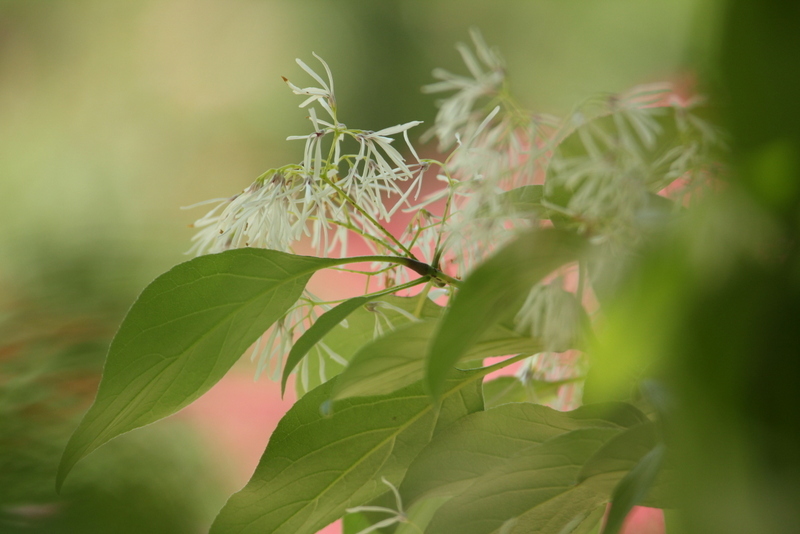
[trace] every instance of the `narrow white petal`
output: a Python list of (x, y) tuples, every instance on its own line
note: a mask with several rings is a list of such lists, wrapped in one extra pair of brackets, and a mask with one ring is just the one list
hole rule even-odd
[(373, 136), (384, 136), (393, 135), (407, 130), (418, 125), (423, 123), (423, 121), (412, 121), (410, 122), (394, 126), (380, 130), (370, 135)]
[(296, 59), (297, 64), (318, 82), (326, 91), (326, 92), (330, 93), (330, 89), (328, 86), (318, 74), (299, 58)]

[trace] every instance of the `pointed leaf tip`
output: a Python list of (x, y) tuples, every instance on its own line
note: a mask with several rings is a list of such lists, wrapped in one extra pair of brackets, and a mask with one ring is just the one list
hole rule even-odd
[(297, 301), (311, 275), (319, 269), (335, 265), (341, 260), (298, 256), (272, 250), (256, 249), (238, 249), (196, 258), (178, 265), (152, 282), (142, 293), (129, 311), (111, 344), (96, 399), (67, 444), (58, 469), (55, 487), (60, 490), (67, 475), (79, 460), (114, 437), (172, 414), (189, 404), (213, 386), (261, 334)]

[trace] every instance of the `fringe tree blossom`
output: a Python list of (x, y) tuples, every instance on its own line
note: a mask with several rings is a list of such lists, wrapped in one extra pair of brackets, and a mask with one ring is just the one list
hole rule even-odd
[[(304, 135), (291, 136), (287, 139), (305, 141), (302, 162), (268, 170), (237, 196), (209, 201), (219, 204), (192, 226), (201, 229), (195, 236), (190, 253), (199, 254), (218, 252), (233, 248), (250, 246), (290, 251), (294, 243), (306, 235), (320, 254), (331, 254), (338, 244), (340, 256), (347, 253), (348, 231), (362, 236), (374, 250), (396, 250), (386, 241), (387, 237), (379, 222), (387, 222), (400, 206), (411, 206), (409, 198), (417, 196), (428, 164), (420, 161), (408, 137), (408, 130), (421, 123), (414, 121), (376, 131), (351, 129), (338, 122), (333, 80), (330, 67), (317, 55), (327, 74), (327, 82), (300, 59), (296, 62), (320, 85), (301, 88), (284, 79), (295, 94), (307, 97), (299, 106), (308, 108), (312, 131)], [(397, 134), (403, 134), (407, 147), (416, 160), (410, 164), (392, 144)], [(360, 148), (356, 154), (342, 154), (341, 145), (346, 136), (354, 139)], [(319, 105), (330, 117), (331, 121), (319, 119), (313, 105)], [(395, 203), (389, 209), (385, 204), (385, 198)], [(340, 173), (340, 168), (348, 168), (347, 173)], [(409, 182), (402, 188), (400, 182)]]
[[(443, 149), (457, 144), (446, 163), (442, 177), (447, 187), (423, 200), (424, 206), (447, 198), (448, 209), (440, 223), (444, 233), (436, 239), (443, 244), (435, 253), (452, 276), (463, 277), (514, 236), (515, 231), (538, 224), (540, 217), (568, 226), (591, 238), (617, 261), (639, 243), (664, 205), (656, 195), (674, 181), (703, 182), (714, 172), (711, 153), (722, 145), (719, 133), (693, 112), (701, 100), (679, 98), (669, 84), (644, 85), (618, 95), (605, 95), (585, 101), (564, 118), (527, 112), (511, 97), (507, 89), (502, 58), (473, 31), (474, 52), (464, 44), (457, 45), (471, 76), (459, 76), (437, 69), (433, 75), (442, 81), (425, 87), (426, 92), (453, 92), (439, 104), (440, 109), (433, 129)], [(565, 340), (573, 338), (578, 328), (575, 301), (555, 285), (536, 285), (516, 315), (517, 327), (541, 338), (549, 351), (565, 346)], [(517, 207), (507, 192), (524, 186), (543, 186), (536, 206)], [(678, 139), (668, 151), (658, 151), (660, 137)]]
[[(453, 148), (444, 162), (421, 159), (409, 139), (409, 131), (422, 123), (411, 121), (375, 131), (350, 128), (338, 121), (334, 82), (329, 66), (314, 53), (326, 72), (324, 78), (298, 58), (297, 63), (315, 82), (303, 88), (283, 78), (293, 93), (305, 98), (298, 106), (307, 110), (312, 131), (287, 138), (304, 142), (301, 161), (267, 171), (236, 196), (204, 202), (218, 204), (193, 224), (198, 229), (190, 253), (201, 254), (248, 246), (288, 251), (300, 240), (307, 237), (320, 255), (346, 255), (350, 238), (361, 238), (375, 254), (399, 255), (421, 260), (451, 277), (462, 278), (522, 229), (544, 224), (562, 225), (591, 239), (606, 256), (595, 261), (620, 261), (643, 237), (666, 204), (657, 194), (679, 182), (688, 190), (714, 175), (711, 153), (723, 145), (718, 132), (694, 113), (701, 100), (679, 98), (669, 84), (644, 85), (618, 95), (602, 95), (585, 101), (564, 118), (527, 112), (509, 93), (502, 56), (488, 46), (477, 31), (471, 31), (472, 48), (461, 43), (457, 47), (470, 75), (461, 76), (437, 68), (433, 74), (439, 81), (424, 88), (427, 93), (451, 93), (441, 101), (433, 129), (441, 149)], [(515, 316), (517, 329), (541, 338), (548, 354), (571, 345), (579, 329), (578, 300), (553, 283), (534, 286)], [(264, 336), (252, 355), (259, 360), (259, 369), (279, 373), (283, 356), (319, 311), (318, 301), (309, 295)], [(386, 288), (409, 282), (412, 276), (406, 268), (375, 262), (370, 276), (382, 273)], [(397, 238), (383, 226), (400, 210), (414, 214), (404, 233)], [(325, 379), (325, 361), (346, 362), (322, 343), (316, 348), (320, 381)], [(420, 199), (424, 176), (434, 165), (441, 189)], [(575, 365), (570, 357), (538, 357), (536, 368), (544, 361)], [(375, 301), (375, 337), (386, 333)], [(304, 360), (299, 367), (301, 384), (308, 384), (308, 366)], [(349, 137), (358, 147), (352, 154), (343, 152), (343, 141)], [(393, 141), (402, 133), (408, 160)], [(676, 139), (671, 148), (660, 150), (662, 138)], [(527, 188), (529, 195), (523, 203), (514, 195)]]
[(441, 102), (433, 132), (438, 137), (441, 151), (450, 148), (456, 140), (460, 130), (472, 120), (475, 112), (473, 108), (477, 100), (482, 97), (495, 94), (499, 89), (505, 77), (504, 73), (505, 69), (504, 63), (499, 54), (489, 48), (478, 31), (473, 29), (470, 34), (476, 49), (477, 56), (465, 45), (459, 42), (457, 49), (472, 76), (459, 76), (442, 69), (434, 69), (433, 76), (442, 81), (423, 87), (423, 91), (429, 93), (456, 91), (452, 96)]

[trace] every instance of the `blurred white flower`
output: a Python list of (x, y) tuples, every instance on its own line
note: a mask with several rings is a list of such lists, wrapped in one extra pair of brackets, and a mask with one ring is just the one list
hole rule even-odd
[(434, 69), (433, 76), (442, 81), (422, 87), (423, 91), (429, 93), (456, 91), (453, 95), (439, 102), (439, 109), (433, 131), (439, 139), (440, 151), (451, 147), (456, 138), (456, 133), (464, 127), (473, 118), (473, 109), (476, 102), (481, 97), (495, 94), (502, 85), (505, 77), (505, 67), (502, 59), (497, 52), (489, 48), (478, 31), (473, 28), (470, 33), (475, 49), (475, 54), (463, 43), (458, 43), (457, 48), (471, 75), (467, 76), (456, 75), (443, 69)]
[(526, 331), (532, 336), (541, 339), (547, 352), (560, 352), (572, 348), (574, 343), (578, 336), (580, 325), (579, 304), (574, 296), (561, 287), (561, 278), (548, 284), (538, 284), (532, 288), (515, 318), (517, 329), (521, 331)]

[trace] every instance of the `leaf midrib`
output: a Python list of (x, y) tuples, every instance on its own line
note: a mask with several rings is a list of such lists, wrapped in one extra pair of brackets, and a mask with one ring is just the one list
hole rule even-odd
[[(208, 336), (217, 331), (217, 329), (226, 324), (232, 324), (232, 317), (238, 314), (241, 310), (271, 293), (275, 293), (278, 289), (305, 276), (309, 276), (323, 267), (310, 269), (285, 279), (282, 283), (272, 286), (268, 289), (255, 295), (250, 299), (241, 302), (237, 310), (221, 320), (208, 329), (178, 354), (173, 357), (165, 358), (170, 360), (164, 368), (160, 371), (137, 392), (130, 399), (129, 403), (136, 401), (146, 389), (174, 364), (179, 361), (180, 356), (185, 354), (192, 350)], [(94, 444), (98, 442), (100, 435), (116, 424), (123, 415), (129, 412), (124, 410), (119, 413), (98, 433), (98, 437), (91, 441), (84, 450), (90, 450)], [(137, 335), (123, 346), (118, 352), (124, 352), (127, 348), (139, 336)], [(160, 294), (159, 297), (174, 290), (190, 284), (182, 284)], [(103, 410), (94, 420), (98, 419), (108, 410)], [(218, 274), (203, 276), (207, 277), (218, 276)], [(159, 324), (149, 329), (158, 328)], [(231, 273), (223, 273), (229, 275)]]

